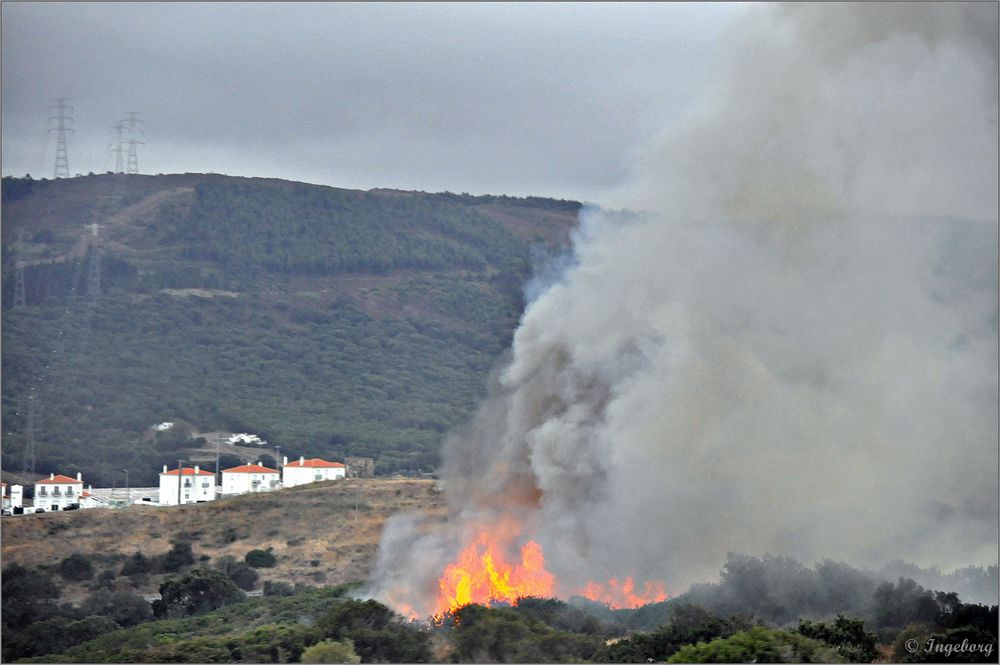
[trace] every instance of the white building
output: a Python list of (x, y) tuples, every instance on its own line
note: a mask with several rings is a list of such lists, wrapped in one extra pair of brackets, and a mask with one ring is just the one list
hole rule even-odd
[(165, 422), (159, 423), (152, 426), (155, 431), (160, 432), (169, 430), (173, 428), (174, 424), (175, 423), (167, 421)]
[(6, 482), (2, 483), (2, 509), (23, 508), (23, 486), (16, 484), (8, 486)]
[[(178, 505), (178, 497), (180, 492), (180, 504), (190, 504), (214, 500), (216, 496), (215, 476), (213, 472), (201, 470), (199, 466), (189, 467), (184, 467), (180, 475), (178, 469), (168, 470), (165, 464), (163, 470), (159, 475), (159, 506)], [(183, 477), (180, 489), (178, 484)]]
[(78, 473), (76, 479), (62, 475), (50, 474), (49, 478), (35, 482), (34, 506), (36, 509), (40, 508), (46, 511), (64, 510), (68, 505), (79, 504), (83, 490), (82, 475)]
[(267, 441), (260, 438), (258, 435), (246, 433), (237, 433), (230, 436), (227, 440), (228, 444), (235, 445), (239, 444), (246, 445), (266, 446)]
[(244, 465), (222, 470), (222, 495), (230, 495), (270, 491), (281, 488), (280, 475), (277, 470), (262, 466), (258, 463)]
[(319, 481), (332, 480), (346, 477), (346, 466), (338, 462), (331, 462), (316, 458), (307, 460), (303, 456), (297, 461), (290, 463), (285, 456), (282, 471), (282, 483), (284, 487), (292, 487)]

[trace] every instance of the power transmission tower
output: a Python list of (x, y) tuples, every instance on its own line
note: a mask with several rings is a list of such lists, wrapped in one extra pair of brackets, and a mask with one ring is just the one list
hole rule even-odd
[(135, 137), (142, 134), (141, 125), (144, 121), (138, 119), (139, 112), (126, 112), (126, 118), (122, 121), (127, 130), (128, 138), (123, 142), (128, 145), (126, 174), (138, 174), (137, 146), (145, 143)]
[(54, 111), (58, 114), (50, 117), (48, 122), (56, 121), (56, 127), (50, 127), (48, 131), (57, 133), (57, 146), (54, 170), (54, 178), (69, 178), (68, 158), (66, 144), (66, 133), (75, 133), (69, 125), (73, 122), (72, 113), (74, 108), (67, 104), (68, 98), (57, 98), (55, 105), (49, 107), (50, 112)]

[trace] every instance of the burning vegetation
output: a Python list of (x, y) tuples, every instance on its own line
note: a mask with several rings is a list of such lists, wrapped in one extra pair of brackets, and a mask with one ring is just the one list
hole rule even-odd
[(455, 560), (447, 565), (439, 581), (439, 593), (434, 610), (436, 616), (456, 610), (471, 603), (486, 605), (504, 604), (517, 605), (521, 598), (532, 597), (545, 598), (557, 596), (578, 595), (603, 604), (612, 609), (636, 608), (649, 603), (667, 600), (663, 582), (646, 582), (639, 592), (631, 576), (621, 580), (613, 578), (604, 583), (592, 581), (568, 594), (560, 588), (556, 576), (546, 569), (542, 545), (532, 540), (526, 540), (519, 548), (519, 561), (510, 562), (507, 554), (518, 531), (515, 524), (508, 521), (493, 529), (481, 528), (476, 538), (459, 553)]

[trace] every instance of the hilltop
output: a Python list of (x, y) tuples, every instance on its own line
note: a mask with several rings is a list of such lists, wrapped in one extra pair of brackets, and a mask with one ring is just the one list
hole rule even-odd
[[(33, 414), (37, 472), (83, 473), (85, 481), (101, 487), (123, 482), (122, 468), (130, 468), (132, 485), (154, 485), (161, 464), (175, 465), (197, 442), (150, 436), (148, 427), (163, 420), (182, 421), (201, 431), (245, 431), (259, 433), (291, 456), (376, 457), (376, 473), (433, 471), (443, 433), (466, 419), (484, 391), (488, 374), (506, 347), (523, 308), (522, 290), (537, 256), (564, 251), (581, 205), (572, 201), (379, 190), (358, 191), (268, 179), (199, 174), (149, 176), (104, 174), (55, 181), (3, 178), (3, 470), (20, 471), (27, 432), (29, 390), (34, 388)], [(26, 306), (14, 308), (15, 264), (23, 268)], [(93, 222), (98, 226), (99, 276), (92, 276)], [(99, 278), (100, 298), (87, 297)]]

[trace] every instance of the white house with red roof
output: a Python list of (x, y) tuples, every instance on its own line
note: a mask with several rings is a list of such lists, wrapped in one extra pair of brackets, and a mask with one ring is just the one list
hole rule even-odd
[(280, 475), (278, 470), (262, 466), (258, 463), (254, 464), (249, 464), (222, 470), (222, 495), (233, 495), (249, 493), (272, 491), (281, 488)]
[(159, 505), (163, 506), (191, 504), (214, 500), (216, 496), (215, 473), (209, 471), (201, 470), (199, 466), (168, 470), (165, 464), (163, 470), (159, 475)]
[(308, 460), (301, 456), (298, 461), (290, 463), (285, 456), (282, 469), (282, 483), (284, 487), (292, 487), (319, 481), (339, 479), (346, 477), (346, 466), (338, 462), (332, 462), (316, 458)]
[(51, 473), (50, 477), (35, 482), (34, 508), (50, 511), (64, 510), (67, 506), (80, 503), (83, 492), (82, 474), (78, 473), (76, 478)]
[(2, 483), (2, 509), (7, 510), (23, 507), (23, 486), (18, 484), (9, 485), (5, 482)]

